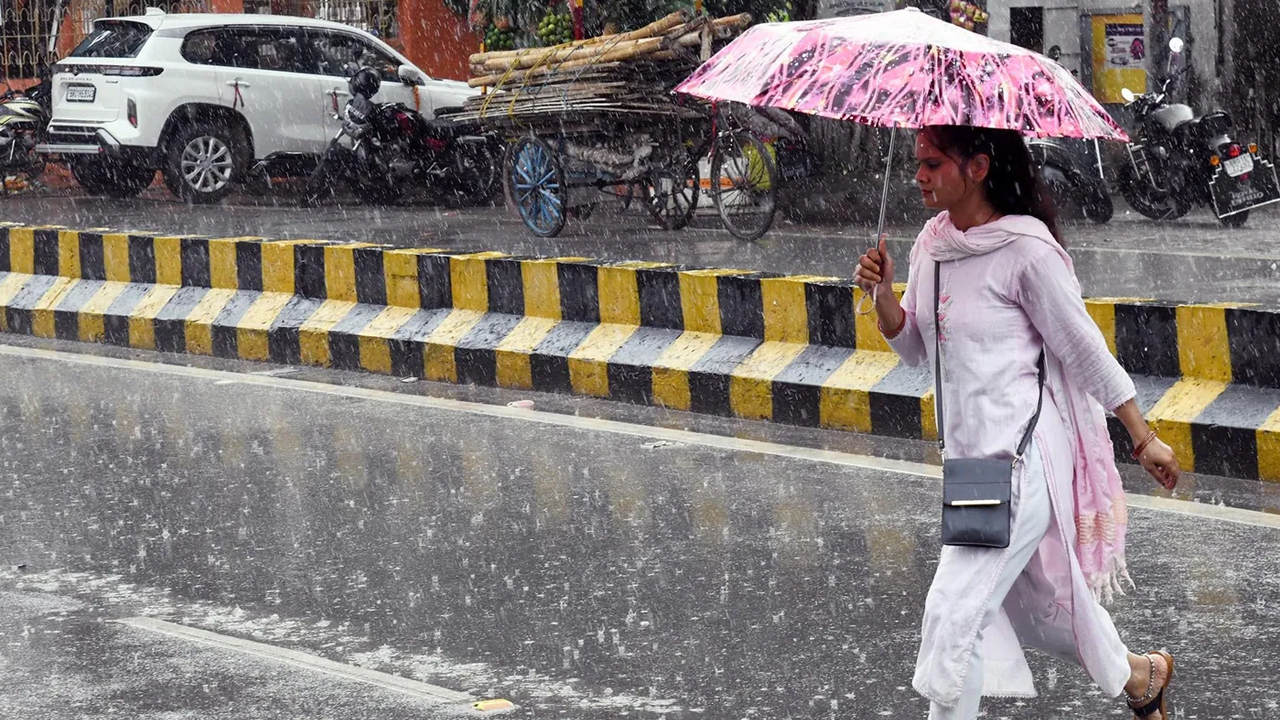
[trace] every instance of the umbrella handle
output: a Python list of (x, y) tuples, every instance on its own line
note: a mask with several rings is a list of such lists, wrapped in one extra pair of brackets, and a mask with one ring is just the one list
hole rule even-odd
[[(884, 235), (887, 205), (894, 150), (896, 142), (896, 127), (890, 127), (889, 144), (882, 193), (877, 231), (874, 242), (874, 247), (878, 247)], [(874, 310), (877, 299), (878, 283), (869, 293), (864, 291), (863, 295), (855, 306), (855, 312), (859, 315), (870, 315)], [(869, 298), (870, 304), (865, 304)]]

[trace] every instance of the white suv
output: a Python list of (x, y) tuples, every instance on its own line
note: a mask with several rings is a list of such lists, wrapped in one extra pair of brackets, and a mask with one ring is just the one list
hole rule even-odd
[(444, 108), (455, 108), (475, 92), (462, 82), (432, 79), (389, 46), (369, 34), (341, 24), (298, 17), (220, 14), (167, 14), (151, 8), (144, 16), (96, 20), (92, 33), (53, 69), (53, 110), (46, 142), (38, 150), (67, 160), (77, 181), (90, 193), (132, 197), (149, 185), (158, 168), (172, 193), (191, 202), (216, 202), (246, 177), (305, 173), (341, 126), (334, 116), (349, 96), (348, 77), (361, 66), (373, 66), (384, 75), (378, 102), (402, 102), (429, 117)]

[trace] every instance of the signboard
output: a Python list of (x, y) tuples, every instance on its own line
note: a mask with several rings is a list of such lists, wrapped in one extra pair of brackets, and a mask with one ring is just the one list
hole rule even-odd
[(1121, 15), (1092, 15), (1093, 92), (1096, 98), (1103, 103), (1123, 103), (1122, 89), (1127, 88), (1138, 94), (1146, 92), (1146, 52), (1142, 14), (1125, 14)]

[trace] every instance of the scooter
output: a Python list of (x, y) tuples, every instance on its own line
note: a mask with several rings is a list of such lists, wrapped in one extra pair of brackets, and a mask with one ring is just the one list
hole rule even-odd
[(1054, 138), (1028, 139), (1027, 144), (1046, 186), (1060, 207), (1066, 200), (1079, 207), (1084, 216), (1095, 223), (1102, 224), (1109, 222), (1115, 211), (1105, 177), (1099, 141), (1070, 141)]
[(1198, 117), (1190, 106), (1169, 101), (1170, 88), (1182, 70), (1174, 71), (1186, 46), (1180, 38), (1173, 38), (1169, 43), (1170, 57), (1169, 73), (1157, 92), (1138, 95), (1126, 88), (1121, 92), (1138, 122), (1137, 140), (1127, 146), (1129, 162), (1124, 164), (1118, 178), (1120, 191), (1129, 205), (1142, 214), (1156, 220), (1177, 219), (1197, 205), (1208, 205), (1225, 226), (1240, 227), (1245, 224), (1252, 209), (1280, 201), (1280, 185), (1273, 164), (1262, 157), (1255, 142), (1246, 146), (1232, 139), (1228, 132), (1233, 124), (1229, 114), (1217, 111)]
[(372, 68), (365, 68), (354, 74), (350, 82), (352, 98), (341, 112), (342, 125), (312, 173), (307, 186), (307, 202), (315, 203), (331, 187), (330, 178), (335, 175), (345, 180), (362, 201), (373, 204), (393, 203), (413, 184), (423, 185), (440, 194), (449, 194), (473, 204), (488, 203), (499, 189), (501, 146), (497, 137), (466, 124), (439, 117), (430, 120), (399, 103), (375, 103), (371, 100), (380, 87), (380, 76)]
[(45, 131), (50, 115), (47, 101), (47, 85), (43, 82), (23, 93), (8, 87), (0, 97), (0, 181), (5, 189), (9, 188), (11, 178), (21, 184), (38, 178), (45, 170), (45, 161), (35, 150)]

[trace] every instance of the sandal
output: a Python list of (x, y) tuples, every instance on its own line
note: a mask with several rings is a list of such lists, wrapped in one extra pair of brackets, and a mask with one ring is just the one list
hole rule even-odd
[[(1144, 720), (1159, 710), (1162, 720), (1170, 720), (1166, 709), (1165, 692), (1168, 688), (1173, 675), (1174, 665), (1174, 657), (1163, 650), (1145, 654), (1151, 665), (1149, 680), (1146, 692), (1142, 697), (1134, 697), (1125, 692), (1129, 706), (1138, 720)], [(1155, 685), (1156, 672), (1155, 655), (1162, 657), (1167, 664), (1167, 674), (1164, 682), (1157, 692)]]

